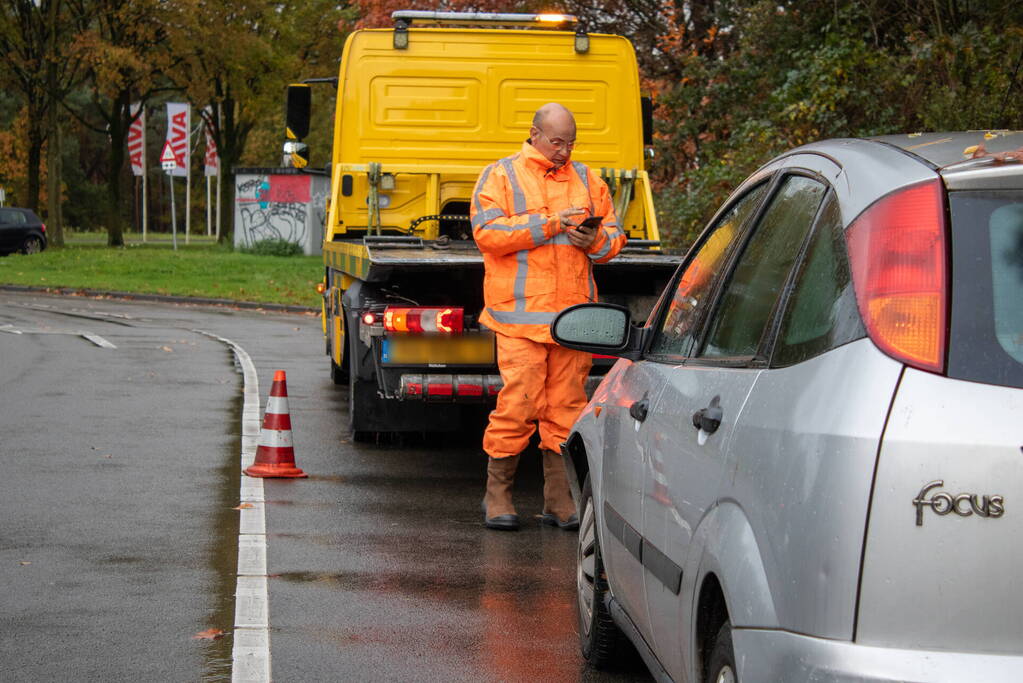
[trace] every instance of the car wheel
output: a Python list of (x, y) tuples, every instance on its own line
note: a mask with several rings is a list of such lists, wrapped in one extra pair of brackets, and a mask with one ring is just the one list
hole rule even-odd
[(726, 620), (715, 637), (707, 669), (706, 683), (736, 683), (738, 680), (733, 649), (730, 622)]
[(36, 236), (29, 236), (24, 241), (21, 248), (21, 253), (27, 255), (38, 253), (42, 251), (42, 242), (40, 238)]
[(582, 512), (577, 544), (577, 599), (580, 641), (583, 656), (592, 665), (599, 668), (608, 665), (618, 650), (622, 635), (612, 618), (605, 602), (605, 596), (610, 592), (597, 533), (597, 522), (590, 480), (587, 476), (582, 493), (581, 508)]

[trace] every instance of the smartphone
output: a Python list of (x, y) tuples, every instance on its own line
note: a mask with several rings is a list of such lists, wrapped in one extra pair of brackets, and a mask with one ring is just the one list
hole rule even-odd
[(590, 216), (583, 220), (578, 226), (584, 228), (591, 231), (595, 229), (600, 226), (604, 216)]

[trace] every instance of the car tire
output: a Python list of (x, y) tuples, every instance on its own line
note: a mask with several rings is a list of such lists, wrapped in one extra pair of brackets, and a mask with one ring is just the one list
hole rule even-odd
[(714, 639), (706, 671), (706, 683), (737, 683), (738, 679), (733, 648), (730, 622), (726, 620), (722, 625)]
[(38, 236), (30, 235), (23, 242), (20, 250), (22, 254), (29, 255), (38, 253), (42, 251), (42, 241)]
[(623, 636), (612, 618), (605, 601), (609, 588), (597, 531), (597, 519), (590, 480), (587, 475), (581, 497), (581, 513), (577, 541), (576, 587), (580, 642), (583, 657), (596, 668), (602, 668), (611, 663), (618, 653)]

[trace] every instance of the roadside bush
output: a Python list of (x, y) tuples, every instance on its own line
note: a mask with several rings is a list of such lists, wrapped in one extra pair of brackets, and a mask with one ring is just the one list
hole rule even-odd
[(301, 255), (303, 253), (301, 245), (281, 238), (273, 238), (257, 241), (252, 246), (240, 248), (242, 252), (256, 255), (267, 256), (280, 256), (285, 257)]

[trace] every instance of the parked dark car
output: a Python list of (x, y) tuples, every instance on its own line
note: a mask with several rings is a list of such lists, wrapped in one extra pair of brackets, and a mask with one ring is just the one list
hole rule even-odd
[(47, 243), (45, 226), (37, 215), (30, 209), (10, 207), (0, 207), (0, 254), (7, 254), (18, 251), (24, 254), (32, 254), (40, 252), (46, 248)]
[(604, 303), (583, 304), (563, 311), (552, 323), (553, 339), (572, 348), (619, 357), (570, 432), (565, 449), (580, 510), (577, 583), (582, 653), (597, 666), (611, 661), (620, 634), (634, 643), (658, 680), (715, 683), (790, 683), (814, 681), (1023, 681), (1023, 593), (1020, 587), (1023, 473), (1023, 131), (981, 131), (822, 141), (787, 152), (754, 173), (728, 199), (689, 252), (647, 322), (632, 326), (628, 309)]

